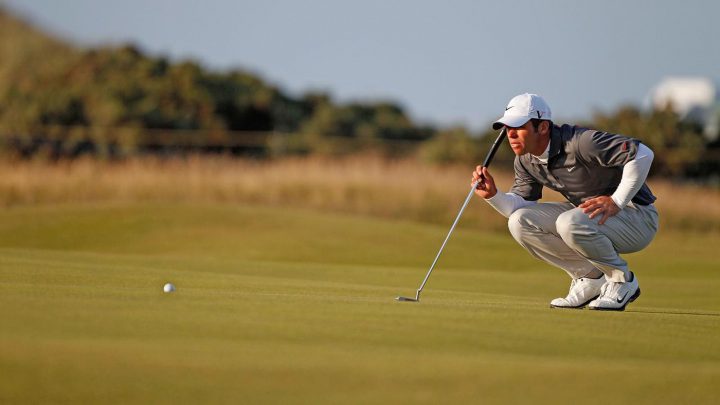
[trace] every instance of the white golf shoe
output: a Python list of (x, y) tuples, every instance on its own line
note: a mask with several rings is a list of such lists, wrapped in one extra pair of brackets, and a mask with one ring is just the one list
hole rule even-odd
[(572, 280), (568, 295), (564, 298), (557, 298), (552, 300), (550, 304), (551, 308), (569, 308), (578, 309), (582, 308), (592, 301), (599, 297), (601, 293), (601, 289), (606, 283), (604, 276), (597, 279), (587, 278), (581, 278)]
[(631, 280), (624, 282), (607, 282), (603, 287), (599, 298), (589, 303), (588, 308), (594, 310), (623, 311), (628, 304), (638, 298), (641, 293), (637, 279), (631, 271), (630, 274)]

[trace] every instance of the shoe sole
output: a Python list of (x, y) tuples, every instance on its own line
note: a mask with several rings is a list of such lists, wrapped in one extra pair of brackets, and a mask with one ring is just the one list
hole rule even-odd
[(640, 296), (641, 292), (639, 286), (636, 291), (622, 307), (616, 308), (604, 308), (596, 307), (598, 308), (588, 307), (590, 310), (605, 311), (624, 311), (627, 305), (634, 301)]
[(578, 310), (582, 309), (586, 306), (592, 301), (598, 298), (600, 296), (598, 295), (577, 306), (557, 306), (550, 304), (550, 308), (565, 309), (574, 309)]

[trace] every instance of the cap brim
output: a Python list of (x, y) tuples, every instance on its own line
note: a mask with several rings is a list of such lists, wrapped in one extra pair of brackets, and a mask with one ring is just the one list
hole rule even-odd
[(495, 130), (501, 129), (504, 126), (512, 127), (514, 128), (521, 127), (526, 123), (532, 118), (525, 116), (504, 116), (493, 123), (492, 128)]

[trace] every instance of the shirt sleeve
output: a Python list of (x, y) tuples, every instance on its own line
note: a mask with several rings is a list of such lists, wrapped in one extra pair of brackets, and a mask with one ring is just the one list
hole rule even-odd
[(486, 200), (492, 207), (502, 215), (507, 218), (518, 209), (531, 205), (536, 204), (536, 201), (528, 201), (513, 193), (507, 193), (497, 192), (494, 196)]
[(652, 150), (643, 144), (639, 144), (637, 153), (635, 158), (626, 164), (623, 168), (622, 176), (618, 187), (611, 197), (617, 206), (622, 209), (628, 204), (641, 188), (645, 182), (650, 169), (654, 156)]
[(538, 201), (542, 196), (542, 185), (529, 174), (521, 162), (520, 157), (516, 157), (514, 163), (514, 168), (515, 176), (514, 183), (509, 192), (521, 197), (526, 200), (531, 201)]
[(581, 134), (577, 146), (577, 155), (587, 162), (605, 167), (616, 167), (623, 166), (635, 158), (639, 142), (634, 139), (621, 135), (605, 132), (588, 130)]

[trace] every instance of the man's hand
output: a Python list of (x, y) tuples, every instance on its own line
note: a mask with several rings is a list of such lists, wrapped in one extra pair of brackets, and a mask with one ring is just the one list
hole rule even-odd
[(485, 199), (492, 198), (497, 192), (493, 177), (490, 174), (487, 168), (482, 166), (477, 166), (472, 176), (472, 185), (480, 180), (475, 190), (475, 194)]
[(602, 216), (598, 223), (600, 225), (604, 224), (608, 218), (617, 214), (620, 210), (610, 196), (598, 196), (585, 201), (578, 207), (582, 209), (584, 213), (589, 214), (589, 218), (593, 218), (601, 214)]

